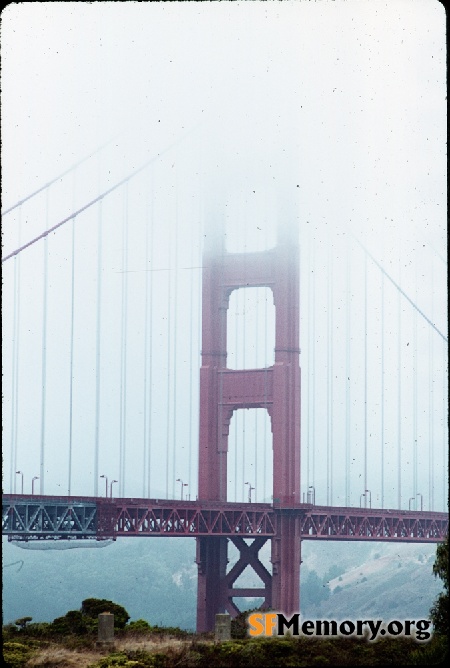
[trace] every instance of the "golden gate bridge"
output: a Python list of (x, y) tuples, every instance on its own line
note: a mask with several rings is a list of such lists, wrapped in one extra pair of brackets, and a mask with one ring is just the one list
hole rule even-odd
[[(102, 182), (108, 166), (105, 146), (3, 212), (7, 234), (3, 259), (5, 288), (4, 367), (8, 387), (5, 464), (10, 477), (2, 508), (2, 531), (11, 541), (36, 541), (183, 536), (196, 538), (198, 571), (197, 630), (210, 630), (218, 611), (238, 615), (237, 597), (263, 597), (263, 606), (291, 613), (299, 610), (301, 540), (438, 542), (449, 532), (446, 509), (446, 337), (436, 316), (442, 304), (433, 303), (434, 257), (416, 254), (413, 283), (403, 275), (401, 252), (387, 241), (381, 257), (349, 227), (328, 233), (301, 217), (295, 159), (285, 145), (282, 157), (254, 155), (248, 165), (223, 153), (210, 158), (195, 129), (111, 184)], [(249, 565), (263, 582), (260, 588), (239, 588), (235, 582)], [(261, 546), (271, 540), (271, 573), (258, 557)], [(239, 560), (228, 570), (227, 552), (230, 541), (239, 551)]]

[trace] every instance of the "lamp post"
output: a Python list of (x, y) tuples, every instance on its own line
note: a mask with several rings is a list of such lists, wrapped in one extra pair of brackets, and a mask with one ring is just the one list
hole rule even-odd
[(21, 493), (23, 496), (24, 480), (24, 476), (23, 472), (19, 471), (16, 471), (16, 475), (20, 474), (21, 476)]
[(367, 494), (363, 493), (360, 496), (360, 507), (362, 507), (362, 497), (365, 497), (366, 495)]
[(416, 497), (411, 497), (409, 500), (409, 510), (411, 510), (411, 501), (415, 500)]
[(34, 476), (32, 479), (32, 495), (34, 495), (34, 481), (39, 479), (39, 476)]
[(251, 492), (256, 488), (252, 486), (250, 482), (247, 482), (244, 484), (249, 485), (248, 494), (248, 502), (251, 503)]
[(184, 483), (181, 478), (177, 479), (176, 478), (176, 482), (180, 482), (180, 497), (182, 501), (183, 499), (183, 487), (187, 487), (188, 485), (188, 483)]
[(105, 475), (101, 475), (98, 477), (106, 479), (105, 480), (105, 493), (106, 499), (108, 496), (108, 477)]
[(371, 491), (369, 490), (365, 490), (365, 494), (369, 494), (370, 495), (369, 498), (369, 508), (371, 508)]
[(420, 510), (423, 511), (423, 495), (421, 493), (417, 493), (416, 496), (420, 496)]
[(315, 505), (315, 487), (311, 485), (311, 486), (308, 487), (308, 490), (313, 490), (310, 492), (307, 493), (311, 496), (310, 497), (312, 505)]
[(112, 498), (112, 488), (113, 484), (118, 482), (117, 480), (113, 480), (112, 482), (111, 480), (110, 487), (110, 498)]

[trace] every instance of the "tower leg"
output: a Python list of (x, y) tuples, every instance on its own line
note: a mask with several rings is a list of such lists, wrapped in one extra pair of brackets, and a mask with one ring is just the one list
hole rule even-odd
[(198, 580), (197, 603), (197, 633), (213, 630), (215, 625), (215, 614), (225, 612), (225, 608), (221, 594), (222, 583), (225, 577), (227, 561), (227, 538), (216, 538), (206, 537), (197, 539), (197, 550)]
[(300, 519), (287, 511), (281, 511), (277, 523), (277, 535), (272, 540), (272, 607), (275, 611), (290, 615), (300, 611), (300, 566), (301, 552), (300, 529)]

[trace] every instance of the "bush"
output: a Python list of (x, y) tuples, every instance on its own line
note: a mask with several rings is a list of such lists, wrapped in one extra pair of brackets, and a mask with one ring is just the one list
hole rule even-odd
[(3, 645), (3, 656), (5, 668), (22, 668), (30, 657), (32, 653), (32, 650), (24, 644), (16, 642), (5, 642)]
[(81, 612), (83, 616), (87, 617), (93, 620), (97, 620), (100, 613), (109, 612), (114, 614), (114, 628), (119, 629), (123, 629), (126, 625), (130, 617), (125, 608), (109, 600), (91, 598), (83, 600), (82, 603)]
[(151, 631), (152, 629), (151, 625), (145, 620), (141, 619), (139, 619), (129, 623), (127, 627), (127, 631), (146, 632)]
[(57, 618), (51, 623), (51, 631), (58, 635), (71, 635), (69, 634), (81, 635), (87, 633), (89, 629), (83, 616), (80, 611), (73, 610), (68, 612), (65, 616)]

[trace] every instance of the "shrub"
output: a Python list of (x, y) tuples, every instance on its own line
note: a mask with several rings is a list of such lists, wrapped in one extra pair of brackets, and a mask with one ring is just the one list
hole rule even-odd
[(81, 612), (76, 610), (68, 611), (65, 616), (57, 618), (51, 623), (51, 631), (56, 634), (61, 635), (68, 635), (73, 634), (80, 635), (88, 632), (88, 628)]
[(123, 629), (126, 625), (130, 617), (125, 608), (109, 600), (91, 598), (89, 599), (85, 599), (82, 603), (81, 611), (82, 615), (93, 620), (97, 620), (100, 613), (109, 612), (114, 614), (114, 627), (118, 629)]
[(152, 629), (151, 625), (145, 620), (141, 619), (137, 619), (139, 620), (132, 621), (129, 623), (127, 627), (127, 631), (131, 631), (142, 632), (151, 631)]
[(32, 653), (32, 650), (24, 644), (16, 642), (5, 642), (3, 646), (3, 656), (5, 668), (22, 668), (30, 657)]

